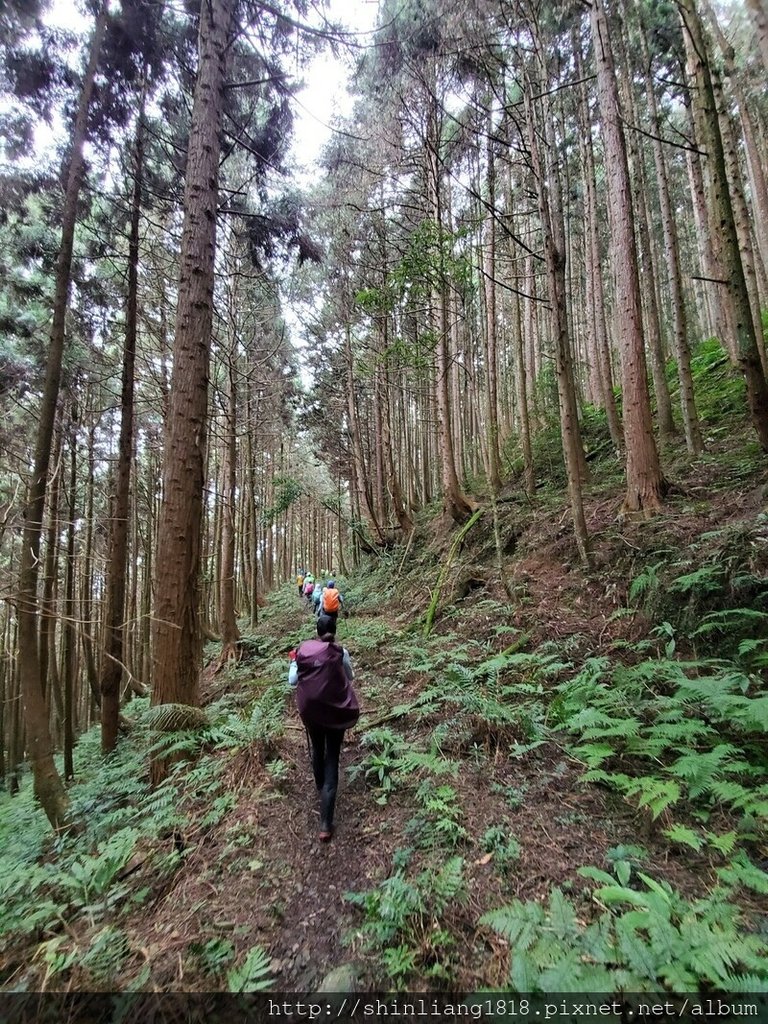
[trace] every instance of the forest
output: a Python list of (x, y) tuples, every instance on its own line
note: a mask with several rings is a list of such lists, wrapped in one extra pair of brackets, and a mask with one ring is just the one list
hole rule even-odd
[[(768, 5), (756, 0), (378, 0), (366, 29), (320, 0), (87, 0), (65, 20), (53, 0), (5, 0), (0, 22), (0, 1020), (147, 1020), (147, 1004), (116, 1002), (106, 1017), (81, 999), (194, 994), (200, 1001), (153, 1007), (154, 1019), (213, 1021), (212, 995), (327, 992), (341, 1020), (352, 993), (438, 993), (475, 1018), (485, 992), (520, 997), (483, 1015), (537, 1019), (558, 993), (598, 993), (612, 1005), (601, 1017), (628, 1024), (640, 993), (654, 993), (661, 1020), (768, 1018), (768, 678)], [(289, 659), (317, 630), (297, 583), (308, 572), (343, 596), (336, 634), (352, 662), (361, 718), (344, 736), (335, 830), (319, 836), (310, 742), (288, 681)], [(328, 91), (325, 144), (302, 137), (302, 85), (311, 68), (345, 69), (350, 104), (340, 112)]]

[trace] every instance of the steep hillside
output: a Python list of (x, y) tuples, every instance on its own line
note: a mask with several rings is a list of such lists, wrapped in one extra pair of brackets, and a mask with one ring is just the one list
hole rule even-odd
[[(595, 482), (586, 507), (593, 540), (592, 569), (580, 567), (561, 494), (543, 491), (534, 506), (515, 497), (500, 503), (497, 533), (488, 507), (457, 547), (425, 516), (410, 546), (388, 551), (344, 581), (349, 612), (338, 634), (351, 653), (364, 715), (345, 743), (336, 836), (320, 845), (305, 735), (284, 682), (287, 650), (314, 630), (291, 585), (272, 595), (242, 663), (219, 671), (213, 647), (206, 676), (207, 726), (163, 739), (184, 759), (168, 782), (152, 793), (145, 764), (152, 714), (140, 699), (125, 708), (133, 729), (109, 764), (101, 765), (93, 733), (80, 742), (74, 799), (84, 832), (51, 843), (27, 787), (13, 800), (3, 797), (3, 985), (18, 988), (209, 990), (266, 985), (281, 990), (401, 988), (556, 990), (751, 989), (765, 984), (768, 780), (764, 738), (768, 723), (768, 535), (762, 460), (749, 444), (714, 438), (707, 453), (685, 474), (679, 464), (665, 513), (645, 522), (616, 522), (619, 490), (609, 478)], [(17, 839), (16, 822), (31, 819), (38, 822), (30, 842)]]

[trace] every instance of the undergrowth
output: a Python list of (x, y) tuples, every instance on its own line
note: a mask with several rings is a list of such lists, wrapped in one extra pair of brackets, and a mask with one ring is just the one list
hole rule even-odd
[[(183, 869), (188, 856), (233, 807), (237, 799), (225, 779), (230, 757), (243, 752), (266, 760), (284, 726), (285, 687), (266, 687), (247, 710), (234, 706), (229, 698), (207, 707), (207, 726), (159, 736), (152, 730), (157, 718), (146, 699), (133, 700), (126, 712), (132, 731), (107, 759), (101, 756), (98, 727), (82, 736), (75, 751), (77, 780), (70, 789), (71, 819), (77, 828), (54, 837), (33, 798), (31, 780), (25, 780), (18, 795), (0, 797), (0, 953), (12, 954), (5, 965), (17, 989), (56, 987), (69, 975), (79, 988), (114, 986), (129, 961), (139, 957), (121, 924)], [(232, 968), (225, 981), (232, 991), (255, 990), (265, 987), (270, 977), (261, 947), (254, 947), (241, 966)], [(182, 757), (163, 784), (151, 789), (148, 770), (152, 751), (173, 751)], [(31, 953), (20, 955), (32, 943)]]
[[(362, 671), (363, 718), (349, 778), (372, 806), (400, 816), (402, 845), (365, 890), (347, 894), (347, 941), (376, 984), (450, 988), (488, 966), (504, 963), (508, 988), (518, 991), (748, 991), (768, 988), (766, 924), (768, 817), (768, 516), (701, 529), (683, 551), (661, 524), (630, 548), (628, 579), (606, 576), (606, 592), (627, 594), (627, 604), (605, 619), (611, 636), (569, 634), (536, 646), (530, 637), (541, 634), (526, 581), (514, 578), (513, 552), (524, 526), (562, 506), (560, 436), (552, 423), (534, 440), (538, 474), (550, 479), (531, 502), (516, 494), (502, 510), (501, 533), (509, 542), (510, 599), (491, 585), (452, 605), (447, 591), (435, 632), (425, 639), (418, 623), (440, 569), (440, 544), (425, 543), (430, 509), (418, 513), (416, 540), (386, 550), (340, 583), (348, 602), (337, 633)], [(0, 795), (0, 950), (4, 985), (19, 989), (152, 987), (151, 968), (130, 929), (131, 916), (171, 889), (197, 851), (218, 836), (222, 851), (246, 854), (254, 835), (237, 820), (238, 781), (248, 769), (275, 796), (294, 770), (284, 734), (286, 653), (313, 632), (314, 621), (298, 604), (294, 586), (287, 585), (271, 595), (245, 660), (216, 677), (228, 694), (206, 707), (193, 728), (162, 732), (173, 709), (152, 712), (144, 699), (129, 703), (130, 734), (103, 760), (96, 729), (80, 738), (70, 799), (77, 831), (53, 838), (25, 779), (17, 796)], [(584, 790), (601, 798), (568, 813), (591, 824), (584, 807), (601, 806), (649, 848), (622, 846), (572, 864), (540, 899), (524, 899), (531, 855), (526, 816), (552, 763), (552, 751)], [(237, 947), (238, 936), (211, 935), (186, 947), (183, 973), (201, 986), (249, 992), (275, 986), (269, 955), (261, 946)], [(694, 355), (698, 405), (710, 439), (723, 438), (742, 404), (742, 386), (715, 343), (707, 342)], [(619, 470), (601, 410), (587, 409), (582, 416), (594, 473), (593, 494), (615, 487)], [(751, 485), (757, 460), (751, 440), (737, 452), (705, 452), (697, 463), (732, 486)], [(153, 751), (178, 758), (169, 777), (153, 790), (147, 764)], [(472, 570), (472, 538), (457, 556), (457, 573)], [(544, 374), (537, 393), (540, 403), (553, 382)], [(520, 455), (509, 441), (504, 457), (514, 464)], [(535, 863), (546, 873), (546, 850)]]

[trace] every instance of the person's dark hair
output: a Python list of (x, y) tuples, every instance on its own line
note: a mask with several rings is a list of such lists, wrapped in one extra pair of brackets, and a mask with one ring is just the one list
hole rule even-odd
[(317, 624), (317, 633), (319, 637), (330, 634), (331, 636), (335, 636), (336, 630), (336, 619), (332, 616), (325, 614), (318, 615)]

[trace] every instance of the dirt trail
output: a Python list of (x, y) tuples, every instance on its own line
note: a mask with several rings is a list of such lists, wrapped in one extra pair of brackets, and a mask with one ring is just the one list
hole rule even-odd
[[(241, 753), (229, 769), (228, 785), (237, 802), (212, 829), (189, 840), (196, 847), (166, 893), (145, 910), (134, 934), (152, 961), (152, 982), (179, 990), (206, 986), (205, 974), (190, 959), (190, 944), (200, 947), (218, 938), (234, 946), (228, 967), (259, 945), (270, 955), (276, 988), (282, 991), (314, 991), (335, 968), (355, 962), (361, 988), (376, 986), (375, 967), (347, 944), (362, 913), (344, 895), (374, 889), (393, 872), (393, 852), (415, 844), (405, 825), (420, 813), (410, 781), (401, 780), (384, 808), (376, 799), (381, 793), (350, 770), (370, 752), (359, 745), (360, 736), (394, 704), (414, 696), (428, 681), (423, 672), (404, 670), (395, 654), (401, 630), (389, 622), (387, 652), (348, 640), (364, 715), (361, 726), (348, 733), (342, 752), (335, 838), (328, 844), (318, 841), (319, 805), (308, 757), (305, 733), (291, 699), (284, 733), (269, 756), (282, 762), (281, 772), (271, 774), (264, 763)], [(683, 891), (698, 891), (695, 867), (674, 856), (640, 825), (636, 814), (612, 793), (579, 784), (580, 769), (557, 743), (546, 742), (520, 760), (506, 756), (493, 738), (479, 736), (472, 749), (446, 747), (445, 754), (459, 758), (461, 771), (444, 779), (453, 789), (465, 837), (453, 851), (434, 850), (436, 862), (456, 852), (463, 858), (467, 900), (450, 908), (443, 924), (461, 939), (450, 965), (454, 981), (468, 989), (505, 983), (508, 950), (476, 926), (483, 912), (515, 899), (546, 899), (554, 885), (580, 890), (579, 866), (604, 864), (607, 849), (640, 841), (648, 848), (651, 863), (664, 858), (664, 874)], [(487, 852), (484, 837), (493, 827), (520, 845), (519, 858), (507, 869)], [(437, 720), (395, 719), (387, 724), (426, 750)], [(529, 561), (529, 592), (536, 593), (552, 568)], [(298, 624), (287, 618), (269, 623), (271, 635), (285, 635)], [(465, 613), (461, 625), (476, 635), (482, 624)], [(310, 620), (300, 632), (310, 635)]]
[(354, 910), (344, 898), (346, 892), (366, 890), (377, 884), (389, 872), (391, 845), (380, 840), (392, 830), (392, 815), (383, 816), (363, 778), (349, 779), (349, 768), (362, 758), (358, 730), (347, 732), (342, 753), (334, 839), (329, 843), (319, 842), (319, 804), (308, 756), (306, 735), (291, 698), (284, 736), (278, 742), (277, 755), (283, 764), (282, 778), (272, 779), (264, 764), (252, 759), (233, 766), (231, 785), (237, 796), (236, 806), (207, 834), (190, 839), (196, 847), (170, 887), (134, 923), (136, 938), (153, 964), (153, 980), (196, 989), (199, 973), (184, 960), (190, 945), (202, 946), (216, 938), (233, 943), (237, 961), (253, 946), (260, 945), (270, 954), (276, 985), (283, 991), (315, 990), (329, 972), (353, 958), (343, 941), (352, 923)]

